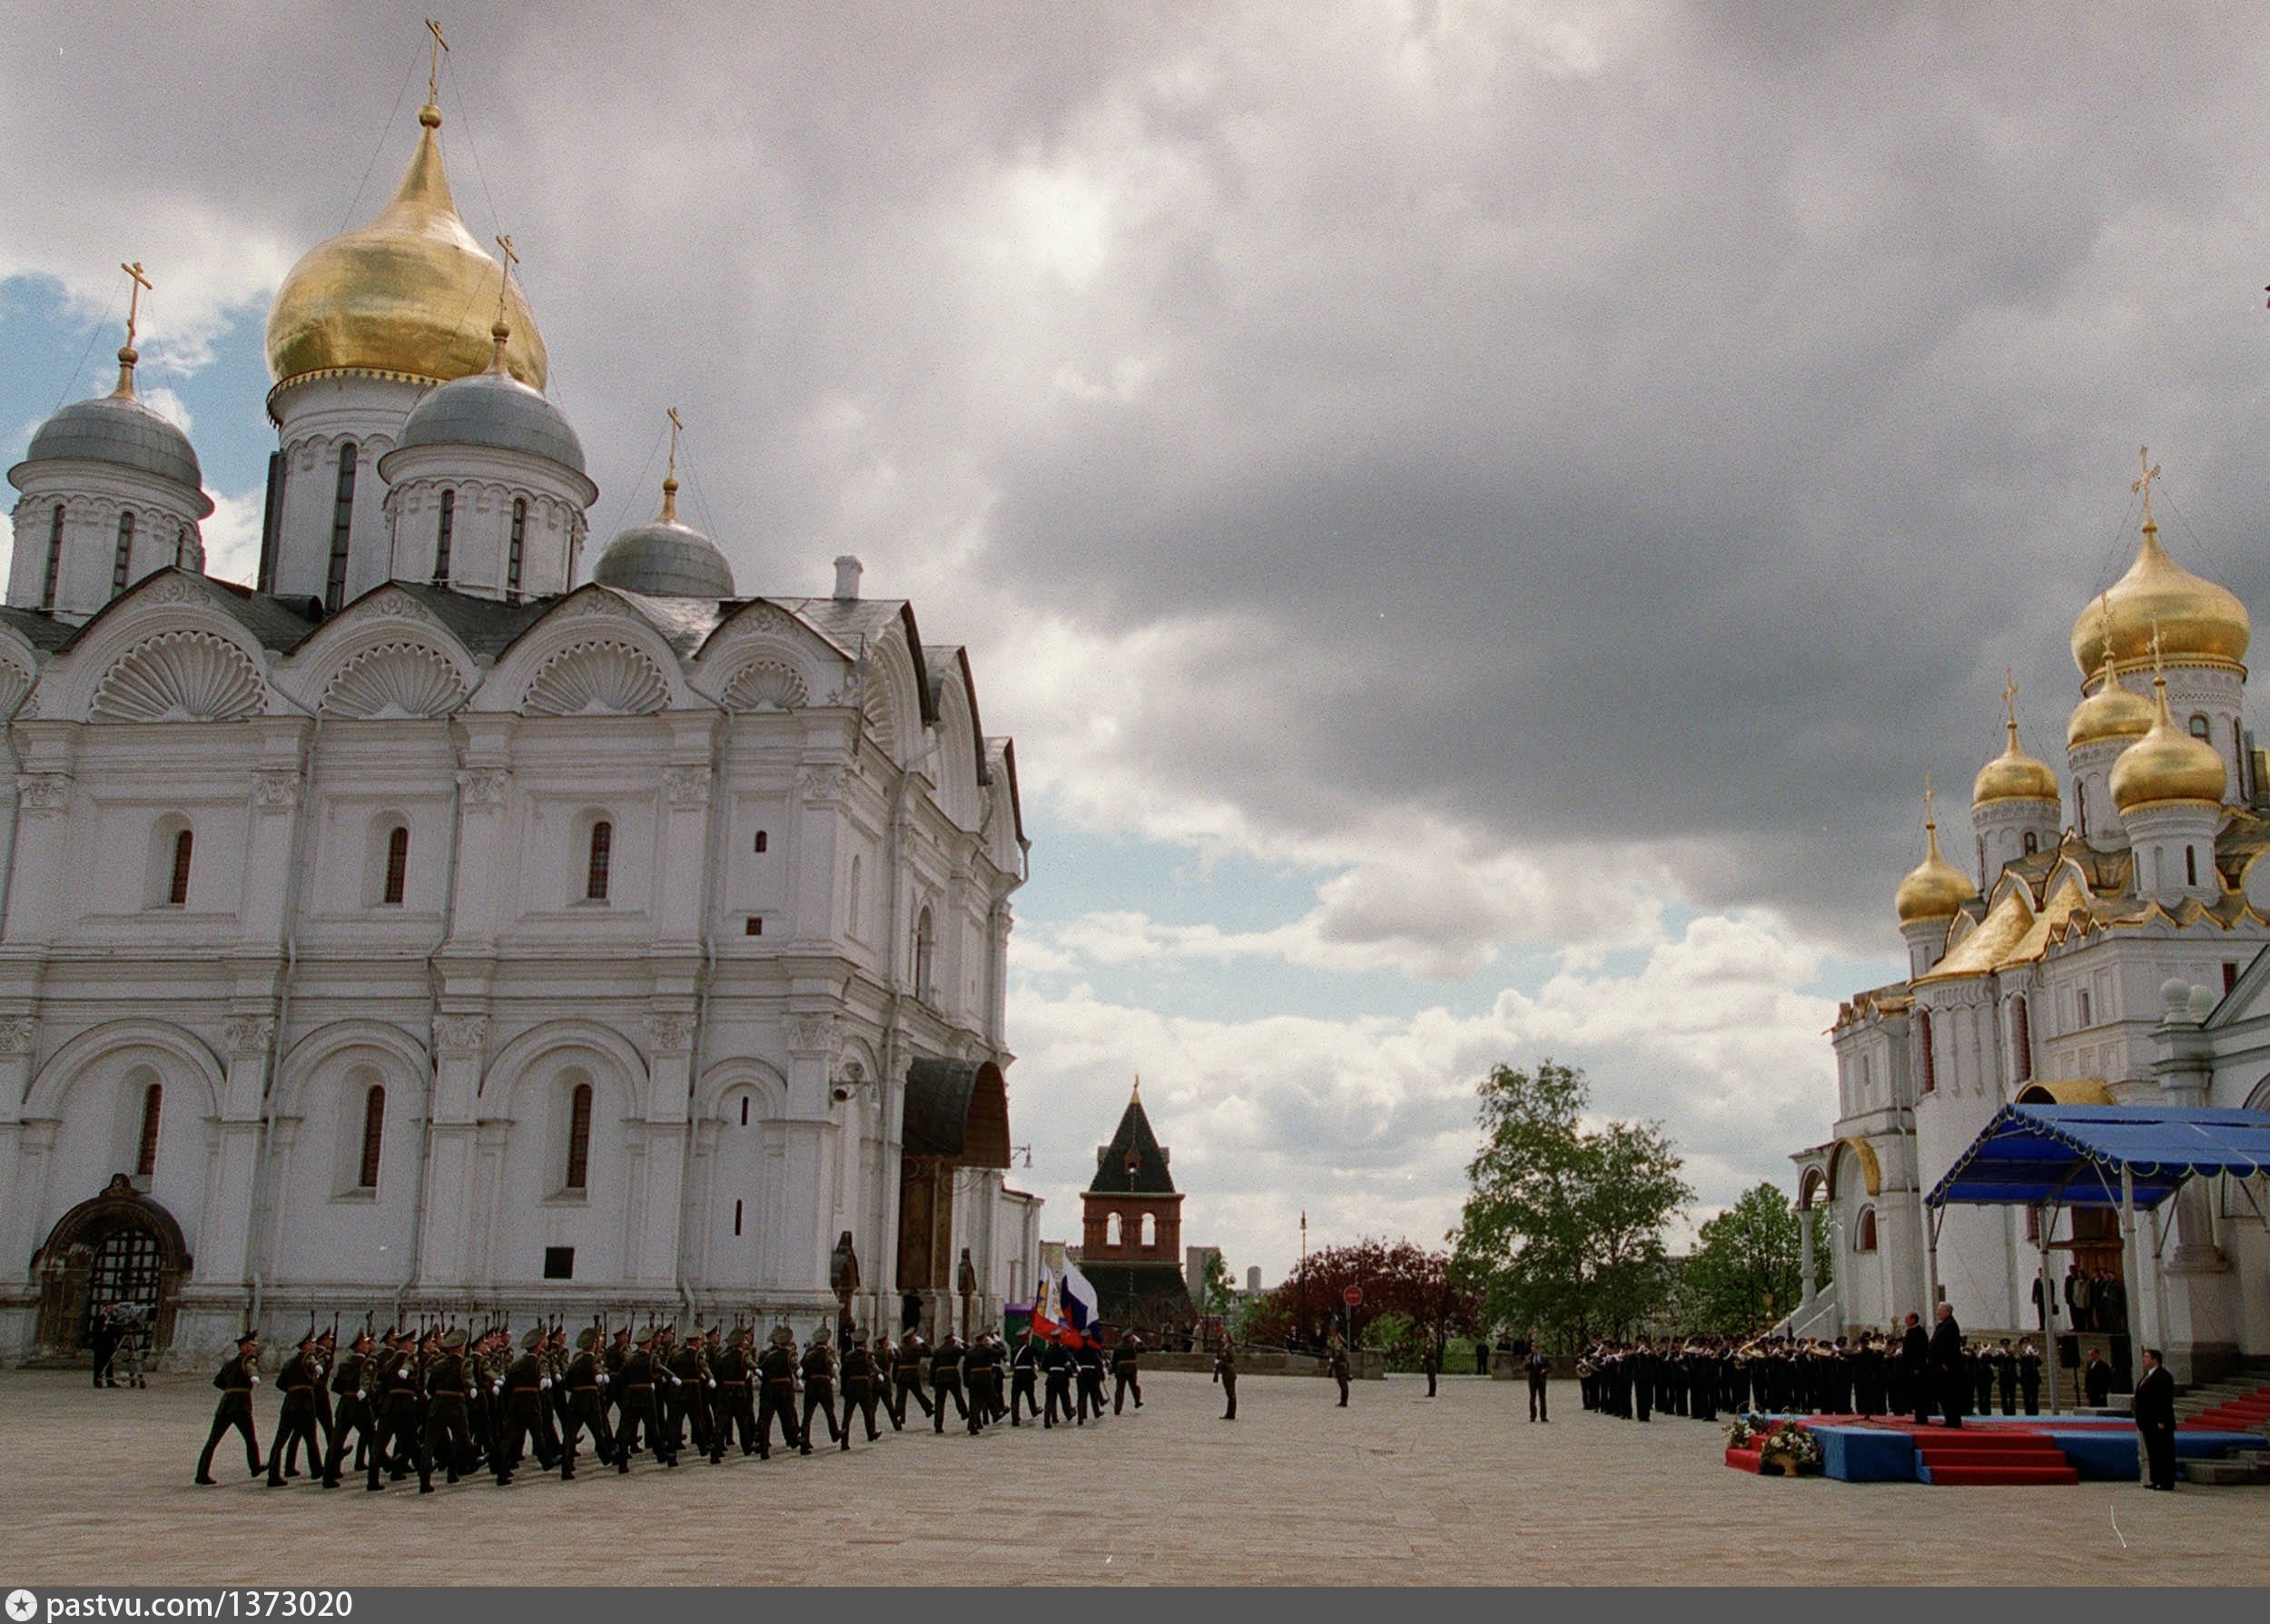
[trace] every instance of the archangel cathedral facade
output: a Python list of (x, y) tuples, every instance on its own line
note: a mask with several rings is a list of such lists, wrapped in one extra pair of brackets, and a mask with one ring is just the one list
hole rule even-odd
[(1968, 839), (1956, 839), (1927, 812), (1924, 861), (1900, 882), (1893, 901), (1909, 975), (1846, 1001), (1832, 1029), (1839, 1098), (1833, 1138), (1797, 1155), (1804, 1248), (1831, 1248), (1834, 1283), (1792, 1318), (1800, 1331), (1821, 1335), (1886, 1326), (1943, 1300), (1969, 1334), (2038, 1334), (2035, 1285), (2048, 1257), (2054, 1331), (2070, 1328), (2066, 1275), (2124, 1276), (2125, 1319), (2137, 1345), (2164, 1343), (2179, 1378), (2270, 1351), (2270, 1240), (2262, 1219), (2267, 1180), (2190, 1180), (2161, 1213), (2137, 1216), (2131, 1243), (2107, 1209), (2057, 1211), (2045, 1235), (2038, 1208), (1927, 1204), (1925, 1199), (2005, 1104), (2270, 1107), (2270, 766), (2245, 720), (2249, 613), (2233, 594), (2185, 570), (2160, 543), (2147, 471), (2140, 549), (2123, 578), (2079, 613), (2069, 641), (2081, 687), (2066, 728), (2064, 776), (2022, 747), (2015, 707), (2006, 719), (2005, 749), (1976, 773)]
[(37, 430), (19, 465), (0, 677), (12, 801), (0, 808), (0, 1360), (68, 1353), (94, 1304), (146, 1300), (177, 1358), (222, 1343), (250, 1318), (278, 1331), (336, 1313), (811, 1316), (834, 1307), (846, 1238), (859, 1275), (853, 1313), (895, 1327), (904, 1308), (988, 1317), (1033, 1285), (1039, 1204), (1007, 1187), (1005, 950), (1026, 857), (1011, 741), (984, 734), (965, 651), (923, 641), (908, 604), (864, 595), (856, 560), (814, 561), (816, 595), (743, 595), (720, 549), (678, 518), (668, 478), (655, 519), (586, 548), (595, 486), (575, 430), (545, 395), (547, 352), (521, 291), (458, 218), (429, 105), (407, 175), (377, 220), (312, 248), (281, 286), (266, 330), (275, 429), (257, 582), (248, 587), (205, 576), (199, 525), (212, 510), (188, 438), (134, 398), (131, 330), (114, 394), (69, 405)]

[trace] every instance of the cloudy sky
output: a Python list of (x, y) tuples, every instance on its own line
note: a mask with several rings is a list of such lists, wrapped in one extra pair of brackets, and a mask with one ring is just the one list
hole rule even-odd
[[(690, 514), (727, 549), (745, 591), (822, 592), (838, 551), (860, 554), (871, 594), (913, 597), (927, 637), (970, 646), (988, 729), (1016, 735), (1034, 859), (1014, 944), (1012, 1123), (1061, 1235), (1135, 1072), (1189, 1200), (1187, 1233), (1276, 1276), (1311, 1236), (1438, 1235), (1456, 1217), (1476, 1078), (1495, 1059), (1584, 1064), (1602, 1112), (1661, 1119), (1707, 1206), (1786, 1167), (1833, 1116), (1827, 1027), (1838, 996), (1897, 973), (1890, 892), (1919, 854), (1916, 795), (1927, 770), (1955, 792), (1994, 749), (2006, 666), (2028, 743), (2050, 755), (2078, 687), (2065, 644), (2073, 616), (2128, 560), (2137, 445), (2166, 466), (2166, 536), (2177, 557), (2260, 605), (2267, 599), (2270, 34), (2248, 5), (1033, 5), (451, 6), (443, 150), (474, 231), (513, 233), (565, 406), (592, 456), (598, 536), (646, 517), (665, 407), (687, 419)], [(207, 531), (216, 573), (249, 576), (265, 450), (260, 330), (276, 282), (308, 245), (374, 212), (408, 160), (426, 62), (417, 10), (236, 0), (188, 9), (29, 3), (0, 36), (0, 461), (61, 401), (106, 384), (129, 256), (151, 269), (143, 385), (190, 423), (220, 509)]]

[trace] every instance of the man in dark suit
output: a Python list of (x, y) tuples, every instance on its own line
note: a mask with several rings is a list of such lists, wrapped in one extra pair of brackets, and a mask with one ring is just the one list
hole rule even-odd
[(2085, 1394), (2089, 1406), (2100, 1408), (2108, 1404), (2112, 1383), (2112, 1367), (2104, 1359), (2100, 1350), (2091, 1347), (2083, 1374)]
[(1929, 1423), (1932, 1388), (1930, 1377), (1930, 1337), (1921, 1327), (1918, 1314), (1910, 1312), (1906, 1316), (1899, 1356), (1904, 1373), (1907, 1391), (1912, 1395), (1918, 1426)]
[(1936, 1393), (1948, 1427), (1959, 1429), (1969, 1397), (1969, 1381), (1960, 1329), (1949, 1304), (1942, 1303), (1937, 1306), (1935, 1326), (1929, 1342), (1929, 1358), (1932, 1389)]
[(2172, 1491), (2175, 1485), (2175, 1383), (2162, 1363), (2159, 1349), (2147, 1348), (2143, 1351), (2144, 1372), (2136, 1383), (2132, 1409), (2147, 1468), (2147, 1487), (2156, 1491)]

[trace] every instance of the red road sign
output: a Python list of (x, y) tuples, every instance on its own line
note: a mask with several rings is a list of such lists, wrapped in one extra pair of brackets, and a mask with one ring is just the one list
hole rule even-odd
[(1350, 1284), (1344, 1288), (1342, 1294), (1345, 1304), (1351, 1308), (1359, 1305), (1363, 1299), (1363, 1294), (1359, 1285)]

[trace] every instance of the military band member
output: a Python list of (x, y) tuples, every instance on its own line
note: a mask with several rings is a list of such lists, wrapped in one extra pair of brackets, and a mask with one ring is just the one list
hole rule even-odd
[(1114, 1414), (1121, 1413), (1126, 1400), (1131, 1394), (1136, 1409), (1140, 1410), (1143, 1402), (1140, 1389), (1139, 1362), (1145, 1346), (1139, 1334), (1131, 1331), (1114, 1348), (1110, 1361), (1110, 1370), (1113, 1380), (1112, 1408)]
[(967, 1422), (970, 1411), (965, 1403), (962, 1368), (964, 1349), (959, 1338), (949, 1329), (931, 1357), (929, 1372), (933, 1400), (925, 1407), (933, 1420), (933, 1432), (943, 1434), (946, 1402), (950, 1396), (959, 1419)]
[(2041, 1353), (2031, 1341), (2022, 1342), (2018, 1356), (2018, 1373), (2024, 1413), (2031, 1417), (2038, 1414), (2043, 1363)]
[(794, 1405), (797, 1363), (791, 1332), (785, 1326), (775, 1328), (770, 1334), (768, 1347), (758, 1362), (761, 1383), (757, 1427), (759, 1456), (769, 1460), (772, 1423), (776, 1416), (782, 1430), (784, 1447), (796, 1447), (799, 1442)]
[(902, 1425), (906, 1418), (909, 1399), (919, 1405), (925, 1418), (933, 1416), (933, 1404), (923, 1389), (928, 1351), (919, 1330), (909, 1328), (899, 1346), (893, 1369), (896, 1422)]
[(880, 1371), (864, 1332), (854, 1331), (852, 1346), (843, 1354), (842, 1372), (844, 1408), (841, 1449), (849, 1451), (852, 1423), (855, 1416), (864, 1420), (869, 1442), (879, 1440), (876, 1414), (881, 1385)]
[(263, 1470), (255, 1435), (251, 1394), (261, 1380), (257, 1369), (260, 1343), (256, 1334), (249, 1333), (239, 1339), (235, 1353), (222, 1364), (212, 1382), (222, 1395), (216, 1408), (210, 1434), (200, 1457), (194, 1481), (201, 1485), (212, 1485), (216, 1481), (209, 1474), (212, 1458), (222, 1435), (232, 1427), (242, 1432), (246, 1449), (251, 1476), (257, 1479)]
[(282, 1400), (276, 1430), (272, 1437), (267, 1469), (269, 1487), (286, 1486), (287, 1451), (294, 1457), (304, 1443), (311, 1473), (316, 1470), (323, 1446), (318, 1442), (316, 1394), (322, 1385), (323, 1366), (319, 1351), (319, 1340), (312, 1326), (278, 1372), (278, 1383)]
[(801, 1425), (800, 1453), (812, 1453), (812, 1420), (815, 1408), (824, 1415), (828, 1424), (831, 1442), (845, 1442), (845, 1432), (838, 1424), (834, 1399), (836, 1363), (826, 1324), (818, 1325), (801, 1363), (804, 1393)]
[(1022, 1426), (1021, 1411), (1028, 1406), (1038, 1419), (1041, 1412), (1036, 1386), (1041, 1364), (1041, 1349), (1032, 1332), (1027, 1329), (1012, 1353), (1010, 1363), (1011, 1379), (1010, 1419), (1012, 1426)]

